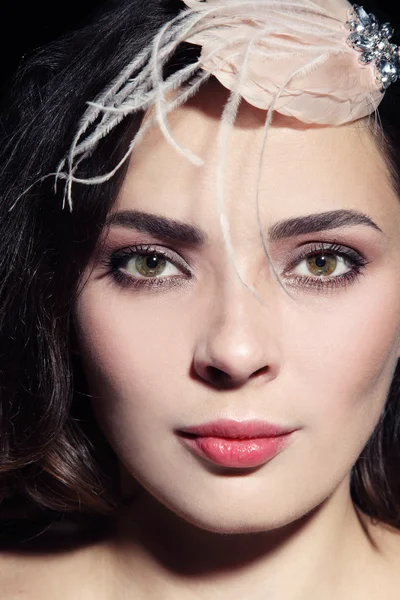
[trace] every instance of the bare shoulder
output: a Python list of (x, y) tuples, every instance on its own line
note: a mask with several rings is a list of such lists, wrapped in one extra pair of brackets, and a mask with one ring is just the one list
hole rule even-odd
[(2, 600), (59, 600), (103, 600), (105, 591), (102, 579), (106, 572), (105, 558), (101, 543), (76, 544), (65, 546), (45, 543), (41, 542), (25, 547), (13, 547), (0, 549), (0, 587)]

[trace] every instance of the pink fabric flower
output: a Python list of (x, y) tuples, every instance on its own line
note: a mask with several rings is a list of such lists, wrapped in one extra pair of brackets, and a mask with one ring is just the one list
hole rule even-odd
[(288, 0), (284, 1), (262, 0), (248, 2), (241, 0), (184, 0), (186, 5), (198, 14), (199, 18), (195, 27), (191, 29), (186, 41), (201, 46), (201, 64), (203, 69), (211, 73), (228, 89), (237, 91), (247, 102), (261, 109), (268, 110), (272, 107), (279, 113), (296, 118), (305, 123), (338, 125), (364, 117), (374, 112), (383, 97), (377, 82), (373, 65), (362, 65), (359, 61), (359, 53), (347, 44), (349, 32), (345, 25), (351, 5), (345, 0)]

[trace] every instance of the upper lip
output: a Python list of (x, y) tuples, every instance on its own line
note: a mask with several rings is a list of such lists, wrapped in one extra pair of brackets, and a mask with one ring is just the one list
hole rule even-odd
[(293, 432), (295, 428), (284, 427), (264, 421), (255, 420), (239, 421), (225, 419), (180, 429), (178, 433), (201, 437), (217, 437), (231, 439), (249, 439), (258, 438), (275, 437), (287, 434)]

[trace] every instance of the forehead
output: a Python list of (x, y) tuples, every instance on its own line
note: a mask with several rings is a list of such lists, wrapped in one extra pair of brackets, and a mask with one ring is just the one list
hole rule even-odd
[(336, 128), (328, 127), (304, 126), (294, 119), (276, 115), (265, 137), (266, 113), (243, 102), (234, 126), (230, 128), (226, 139), (221, 139), (221, 115), (228, 96), (226, 91), (217, 84), (210, 84), (185, 105), (176, 110), (169, 118), (170, 131), (181, 146), (186, 147), (203, 159), (204, 165), (200, 167), (194, 165), (168, 143), (158, 127), (151, 128), (132, 154), (126, 178), (114, 209), (122, 210), (131, 208), (166, 214), (174, 218), (192, 221), (212, 212), (218, 201), (218, 187), (223, 179), (224, 194), (228, 212), (239, 215), (251, 211), (257, 195), (262, 209), (272, 220), (343, 208), (361, 210), (379, 221), (383, 218), (393, 219), (392, 211), (399, 213), (398, 200), (392, 188), (386, 164), (365, 122), (354, 123)]

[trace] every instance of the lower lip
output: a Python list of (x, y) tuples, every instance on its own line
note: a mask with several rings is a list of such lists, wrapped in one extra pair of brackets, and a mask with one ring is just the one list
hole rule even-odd
[(233, 439), (214, 437), (208, 437), (182, 438), (186, 445), (197, 454), (220, 466), (235, 468), (248, 468), (260, 466), (275, 457), (285, 446), (289, 439), (290, 434), (273, 437), (245, 439)]

